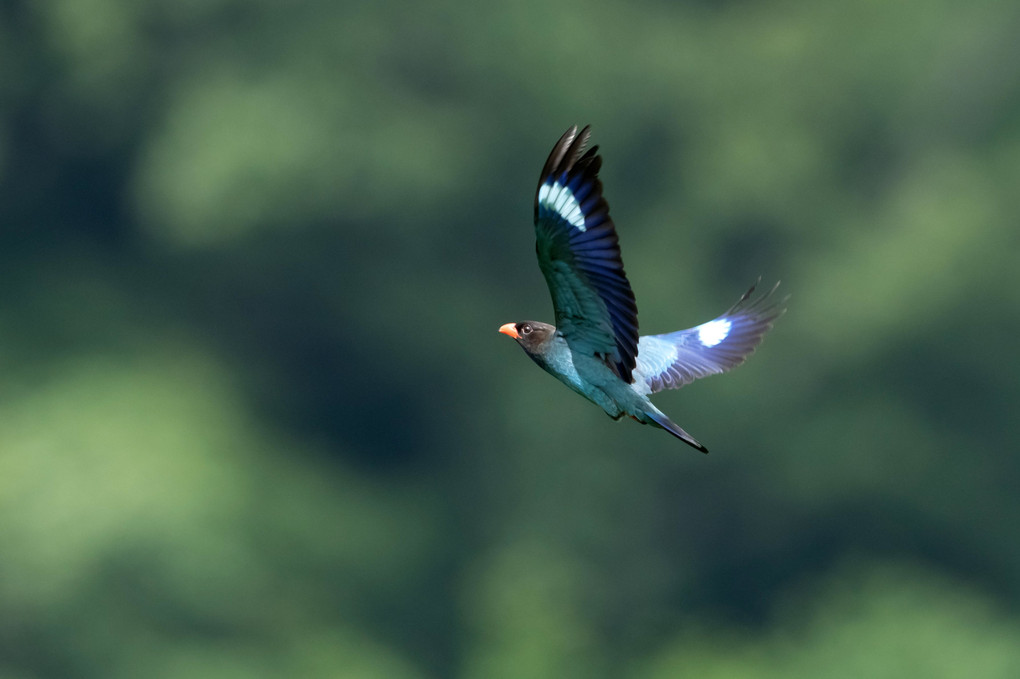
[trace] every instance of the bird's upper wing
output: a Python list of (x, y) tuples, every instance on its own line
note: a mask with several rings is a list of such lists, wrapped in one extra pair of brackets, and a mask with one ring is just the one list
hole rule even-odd
[(779, 284), (755, 299), (750, 299), (754, 286), (728, 311), (716, 319), (690, 329), (667, 334), (640, 337), (634, 387), (642, 393), (648, 394), (667, 389), (676, 389), (707, 375), (725, 372), (742, 363), (755, 349), (774, 322), (785, 310), (785, 299), (776, 300), (772, 296)]
[(597, 146), (584, 151), (590, 135), (588, 126), (578, 132), (576, 125), (568, 130), (555, 145), (542, 171), (535, 200), (536, 249), (540, 267), (547, 281), (553, 301), (557, 326), (572, 351), (603, 357), (624, 381), (631, 383), (638, 349), (638, 328), (636, 303), (624, 270), (614, 225), (609, 215), (598, 174), (601, 164)]

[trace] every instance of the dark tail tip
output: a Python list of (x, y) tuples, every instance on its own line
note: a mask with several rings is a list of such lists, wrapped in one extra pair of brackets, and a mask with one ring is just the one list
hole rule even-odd
[(662, 413), (654, 412), (646, 412), (645, 415), (660, 427), (687, 444), (700, 451), (706, 454), (709, 452), (707, 448), (699, 442), (678, 425), (673, 422)]

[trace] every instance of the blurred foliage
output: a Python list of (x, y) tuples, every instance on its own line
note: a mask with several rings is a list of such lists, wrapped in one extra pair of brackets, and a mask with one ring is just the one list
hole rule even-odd
[[(469, 3), (59, 0), (0, 3), (0, 655), (0, 677), (587, 677), (1012, 677), (1020, 675), (1020, 459), (1017, 254), (1020, 249), (1020, 62), (1014, 57), (1020, 7), (1003, 2), (654, 2)], [(552, 317), (532, 251), (531, 196), (545, 153), (571, 123), (592, 123), (606, 162), (603, 175), (646, 332), (668, 332), (713, 318), (761, 274), (793, 294), (789, 311), (747, 367), (658, 398), (660, 406), (714, 451), (703, 458), (653, 429), (612, 422), (542, 373), (494, 330), (508, 320)]]

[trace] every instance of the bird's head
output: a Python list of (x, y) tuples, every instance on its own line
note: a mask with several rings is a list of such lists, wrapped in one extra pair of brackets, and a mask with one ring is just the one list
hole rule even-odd
[(533, 321), (522, 321), (514, 323), (507, 323), (499, 328), (499, 332), (514, 338), (521, 347), (529, 354), (533, 355), (541, 352), (544, 344), (551, 339), (555, 331), (555, 327), (549, 324)]

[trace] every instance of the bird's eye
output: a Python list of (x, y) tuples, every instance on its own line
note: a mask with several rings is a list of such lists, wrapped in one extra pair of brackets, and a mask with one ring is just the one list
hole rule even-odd
[(530, 334), (532, 331), (532, 327), (528, 324), (524, 324), (521, 328), (521, 333), (525, 335)]

